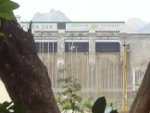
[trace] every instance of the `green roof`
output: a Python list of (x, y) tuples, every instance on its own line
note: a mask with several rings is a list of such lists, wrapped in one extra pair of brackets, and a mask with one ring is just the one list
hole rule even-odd
[[(125, 23), (125, 21), (32, 21), (34, 23)], [(21, 21), (21, 23), (29, 23), (30, 21)]]

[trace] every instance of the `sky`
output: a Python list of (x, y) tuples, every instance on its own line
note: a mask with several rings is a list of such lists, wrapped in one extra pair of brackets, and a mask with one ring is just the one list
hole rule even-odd
[(150, 7), (150, 0), (11, 0), (17, 2), (20, 6), (20, 8), (19, 8), (14, 11), (15, 15), (20, 15), (22, 20), (28, 21), (32, 19), (33, 15), (37, 12), (44, 13), (48, 13), (51, 9), (58, 10), (62, 11), (71, 21), (126, 21), (130, 18), (132, 18), (136, 17), (146, 22), (150, 22), (150, 13), (149, 15)]

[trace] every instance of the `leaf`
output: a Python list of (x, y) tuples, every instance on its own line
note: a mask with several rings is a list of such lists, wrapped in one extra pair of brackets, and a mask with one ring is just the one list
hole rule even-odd
[(14, 16), (12, 11), (8, 12), (0, 12), (0, 17), (4, 18), (5, 19), (10, 20), (15, 18), (15, 16)]
[(20, 6), (18, 4), (12, 1), (8, 0), (1, 0), (0, 5), (0, 11), (11, 11), (18, 8)]
[(14, 113), (21, 113), (25, 112), (26, 108), (25, 110), (25, 105), (21, 102), (15, 102), (14, 105), (13, 105), (8, 109), (10, 110), (14, 110)]
[(0, 17), (5, 18), (3, 19), (8, 19), (9, 20), (14, 18), (13, 11), (15, 9), (19, 7), (20, 6), (16, 3), (9, 0), (0, 0)]
[(5, 108), (6, 110), (8, 106), (9, 107), (12, 103), (13, 102), (8, 102), (7, 101), (3, 102), (0, 106), (0, 108)]
[(10, 111), (6, 109), (1, 109), (0, 107), (0, 113), (10, 113)]

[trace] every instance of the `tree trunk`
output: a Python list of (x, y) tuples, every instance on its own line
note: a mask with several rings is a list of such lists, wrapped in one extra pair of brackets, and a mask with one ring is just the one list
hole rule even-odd
[(0, 76), (5, 85), (8, 92), (12, 100), (12, 101), (17, 102), (15, 101), (20, 101), (24, 103), (26, 108), (26, 113), (60, 113), (53, 93), (51, 83), (49, 78), (47, 69), (43, 64), (36, 53), (34, 40), (32, 34), (28, 32), (23, 31), (23, 30), (16, 21), (6, 21), (1, 24), (3, 24), (3, 28), (2, 28), (5, 35), (3, 38), (0, 38), (0, 68), (1, 76)]
[(140, 86), (136, 96), (131, 107), (129, 111), (129, 113), (150, 113), (150, 63), (149, 63), (145, 74), (142, 82)]

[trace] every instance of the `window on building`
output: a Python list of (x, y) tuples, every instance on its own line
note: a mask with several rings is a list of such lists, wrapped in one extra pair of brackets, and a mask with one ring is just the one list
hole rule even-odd
[(65, 52), (88, 52), (89, 50), (89, 43), (88, 42), (80, 41), (82, 42), (79, 41), (75, 42), (77, 41), (74, 41), (70, 42), (65, 42)]
[(35, 40), (36, 44), (35, 42), (37, 52), (40, 53), (44, 53), (53, 52), (57, 52), (57, 42), (52, 42), (46, 41), (48, 42), (44, 41), (39, 42), (41, 41), (36, 42)]
[(60, 29), (66, 29), (66, 23), (62, 22), (58, 23), (57, 24), (57, 28)]
[(96, 42), (95, 47), (96, 45), (96, 52), (120, 52), (120, 43), (118, 42)]

